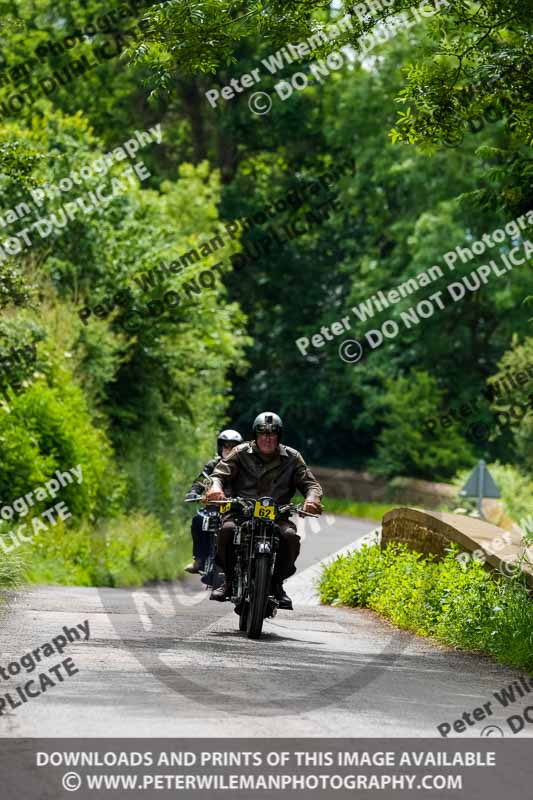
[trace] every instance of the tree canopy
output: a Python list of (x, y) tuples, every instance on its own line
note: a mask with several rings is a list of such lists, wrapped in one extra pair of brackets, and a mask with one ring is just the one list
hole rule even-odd
[[(66, 457), (93, 458), (93, 488), (79, 507), (79, 517), (100, 521), (131, 513), (152, 514), (146, 530), (162, 525), (168, 537), (182, 523), (181, 494), (212, 449), (216, 429), (229, 423), (247, 436), (254, 414), (269, 407), (285, 417), (287, 442), (301, 449), (308, 461), (446, 481), (478, 457), (505, 460), (531, 473), (531, 412), (505, 426), (497, 423), (502, 404), (527, 401), (532, 380), (496, 403), (485, 391), (495, 376), (528, 369), (531, 340), (533, 281), (530, 256), (453, 302), (447, 290), (449, 282), (474, 281), (472, 273), (492, 261), (523, 257), (531, 223), (531, 4), (516, 1), (475, 3), (459, 0), (414, 6), (403, 0), (363, 13), (360, 4), (301, 1), (121, 3), (105, 9), (96, 1), (17, 0), (2, 3), (0, 109), (0, 232), (1, 435), (7, 459), (0, 480), (3, 492), (46, 478)], [(426, 422), (466, 403), (475, 404), (477, 416), (428, 436)], [(448, 302), (409, 327), (401, 316), (438, 291)], [(258, 80), (213, 106), (205, 95), (255, 72)], [(350, 364), (338, 354), (345, 338), (365, 343), (363, 360)], [(365, 334), (398, 323), (399, 331), (373, 350)], [(457, 255), (500, 229), (505, 237), (466, 258)], [(270, 113), (256, 113), (249, 100), (256, 91), (271, 99)], [(401, 287), (411, 287), (398, 300), (381, 303)], [(472, 423), (480, 421), (491, 433), (480, 439)], [(118, 155), (128, 141), (139, 145), (133, 154)], [(162, 137), (141, 138), (159, 125)], [(345, 334), (330, 333), (343, 318)], [(104, 476), (109, 492), (96, 491)], [(310, 342), (303, 354), (296, 341)]]

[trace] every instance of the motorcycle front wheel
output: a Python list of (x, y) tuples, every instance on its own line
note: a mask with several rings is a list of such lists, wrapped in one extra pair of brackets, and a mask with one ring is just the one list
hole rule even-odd
[(271, 576), (270, 563), (270, 557), (257, 557), (255, 563), (255, 568), (250, 595), (250, 601), (248, 611), (247, 625), (246, 629), (248, 638), (254, 639), (258, 639), (261, 635), (263, 623), (265, 617), (266, 607), (268, 601)]

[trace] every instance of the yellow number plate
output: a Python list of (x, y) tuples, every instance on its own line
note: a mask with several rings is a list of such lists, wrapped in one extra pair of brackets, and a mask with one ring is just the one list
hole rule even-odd
[(229, 502), (225, 504), (221, 504), (219, 507), (219, 513), (225, 513), (229, 511), (231, 506), (231, 502)]
[(254, 509), (254, 516), (259, 518), (266, 519), (275, 520), (275, 506), (263, 506), (260, 502), (256, 501)]

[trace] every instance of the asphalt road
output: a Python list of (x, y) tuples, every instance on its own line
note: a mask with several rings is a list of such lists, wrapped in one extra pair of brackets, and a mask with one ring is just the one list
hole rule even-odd
[[(519, 673), (494, 664), (489, 659), (452, 651), (392, 627), (372, 612), (319, 606), (312, 583), (320, 572), (319, 561), (360, 540), (376, 526), (373, 522), (328, 516), (319, 522), (302, 519), (303, 551), (299, 562), (300, 572), (286, 585), (295, 602), (295, 612), (279, 612), (276, 618), (265, 623), (263, 639), (253, 642), (239, 632), (232, 604), (209, 602), (196, 577), (136, 590), (97, 589), (74, 587), (37, 587), (14, 596), (0, 614), (2, 624), (0, 666), (6, 665), (63, 633), (63, 626), (75, 627), (89, 620), (89, 639), (66, 644), (63, 654), (43, 659), (34, 673), (0, 681), (0, 692), (4, 693), (69, 657), (79, 672), (58, 680), (41, 695), (0, 716), (0, 736), (37, 737), (88, 736), (222, 736), (290, 737), (331, 736), (410, 737), (439, 736), (437, 725), (452, 721), (492, 700), (492, 714), (457, 736), (479, 736), (490, 724), (499, 726), (506, 737), (512, 736), (505, 718), (533, 704), (533, 691), (506, 710), (491, 695), (519, 677)], [(527, 724), (519, 736), (533, 736), (533, 724)]]

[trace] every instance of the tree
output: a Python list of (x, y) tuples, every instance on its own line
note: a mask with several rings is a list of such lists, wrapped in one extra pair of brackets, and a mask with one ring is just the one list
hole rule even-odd
[(383, 410), (385, 425), (378, 438), (377, 455), (371, 466), (374, 472), (390, 477), (404, 475), (434, 480), (445, 480), (451, 478), (457, 470), (470, 465), (474, 460), (473, 452), (463, 437), (458, 423), (454, 422), (449, 426), (427, 426), (427, 420), (435, 417), (439, 414), (443, 393), (439, 391), (436, 381), (426, 372), (413, 371), (406, 375), (387, 382), (377, 404)]
[(509, 425), (513, 435), (516, 451), (515, 455), (529, 474), (533, 474), (533, 337), (526, 337), (522, 342), (516, 334), (512, 339), (512, 346), (500, 359), (498, 372), (488, 380), (494, 394), (493, 408), (501, 415), (502, 421)]

